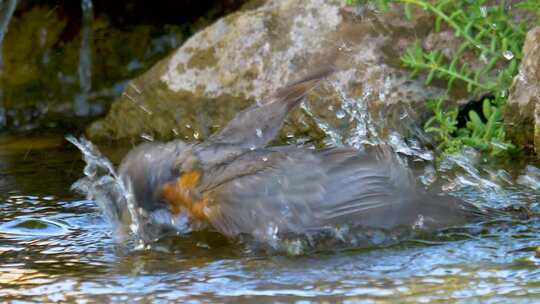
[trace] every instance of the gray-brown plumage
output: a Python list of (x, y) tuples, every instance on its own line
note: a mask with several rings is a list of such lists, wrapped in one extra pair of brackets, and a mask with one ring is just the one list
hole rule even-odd
[(121, 164), (120, 173), (124, 183), (131, 185), (138, 205), (149, 215), (156, 212), (187, 215), (191, 222), (205, 224), (231, 238), (245, 233), (263, 242), (270, 228), (280, 234), (301, 234), (343, 225), (356, 228), (393, 230), (399, 228), (421, 229), (427, 231), (464, 224), (475, 218), (482, 218), (482, 213), (472, 205), (451, 197), (427, 193), (417, 188), (406, 170), (388, 153), (368, 153), (349, 148), (332, 148), (317, 150), (294, 146), (266, 147), (279, 130), (288, 111), (300, 103), (303, 97), (323, 79), (334, 71), (329, 67), (300, 81), (291, 84), (241, 112), (222, 130), (204, 142), (188, 144), (178, 140), (167, 143), (144, 144), (131, 151)]

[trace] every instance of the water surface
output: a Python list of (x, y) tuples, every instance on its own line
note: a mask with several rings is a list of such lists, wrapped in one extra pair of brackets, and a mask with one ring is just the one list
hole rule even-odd
[[(352, 303), (416, 303), (420, 302), (505, 303), (529, 303), (540, 301), (540, 259), (536, 258), (533, 251), (540, 243), (540, 223), (534, 220), (491, 223), (472, 228), (475, 233), (455, 233), (427, 240), (403, 242), (392, 247), (319, 252), (300, 256), (273, 255), (248, 251), (245, 246), (229, 243), (219, 235), (204, 233), (166, 239), (148, 250), (135, 250), (133, 244), (116, 244), (110, 228), (94, 202), (82, 198), (69, 190), (72, 183), (82, 176), (84, 164), (78, 151), (59, 135), (36, 138), (0, 137), (0, 302), (20, 300), (34, 302), (71, 301), (87, 302), (161, 302), (208, 303), (295, 302), (299, 303), (348, 301)], [(540, 194), (535, 189), (535, 175), (521, 168), (516, 173), (526, 175), (521, 179), (528, 187), (514, 183), (499, 183), (500, 189), (487, 198), (484, 191), (489, 185), (461, 189), (463, 195), (470, 199), (497, 201), (510, 204), (535, 204)], [(116, 163), (127, 150), (125, 148), (105, 151)], [(464, 178), (474, 180), (469, 173)]]

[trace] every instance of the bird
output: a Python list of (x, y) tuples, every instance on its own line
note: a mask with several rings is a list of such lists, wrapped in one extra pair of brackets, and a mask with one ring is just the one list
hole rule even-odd
[(122, 161), (118, 172), (122, 181), (132, 192), (135, 204), (140, 216), (138, 225), (143, 225), (146, 240), (158, 239), (171, 225), (168, 220), (155, 220), (166, 215), (166, 219), (184, 218), (194, 227), (205, 227), (232, 239), (248, 236), (257, 242), (268, 243), (272, 237), (312, 235), (337, 227), (347, 227), (361, 231), (375, 230), (388, 231), (403, 229), (431, 232), (446, 228), (464, 225), (471, 221), (484, 219), (487, 213), (472, 204), (446, 194), (431, 191), (417, 185), (410, 173), (387, 149), (359, 150), (352, 147), (330, 147), (319, 149), (298, 145), (269, 146), (281, 128), (288, 112), (298, 106), (307, 94), (336, 71), (333, 66), (323, 67), (301, 79), (283, 87), (241, 111), (222, 129), (201, 142), (186, 142), (178, 139), (168, 142), (153, 142), (141, 144), (128, 153)]

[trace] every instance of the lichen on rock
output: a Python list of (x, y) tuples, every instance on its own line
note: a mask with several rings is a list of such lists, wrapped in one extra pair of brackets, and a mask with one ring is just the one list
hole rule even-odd
[[(420, 13), (411, 21), (403, 22), (403, 12), (395, 11), (382, 15), (366, 7), (345, 7), (344, 1), (268, 0), (255, 9), (237, 12), (223, 18), (191, 37), (177, 50), (143, 75), (133, 81), (122, 98), (115, 103), (107, 116), (90, 127), (87, 132), (93, 139), (106, 138), (120, 139), (137, 138), (143, 133), (165, 139), (176, 137), (191, 139), (201, 139), (226, 123), (239, 110), (289, 82), (298, 79), (323, 65), (335, 64), (339, 69), (324, 86), (310, 93), (307, 104), (290, 115), (279, 139), (295, 137), (319, 140), (333, 132), (343, 142), (351, 141), (352, 137), (367, 136), (371, 132), (384, 132), (391, 128), (407, 129), (407, 125), (417, 124), (415, 113), (420, 116), (426, 115), (424, 101), (439, 96), (444, 91), (436, 86), (426, 87), (422, 78), (414, 79), (401, 67), (398, 58), (402, 51), (420, 37), (427, 35), (425, 14)], [(375, 121), (375, 127), (362, 120), (370, 118)]]

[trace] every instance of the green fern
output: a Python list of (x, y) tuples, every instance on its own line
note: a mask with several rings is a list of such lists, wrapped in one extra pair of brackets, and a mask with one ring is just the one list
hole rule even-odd
[[(540, 19), (540, 6), (538, 2), (538, 0), (526, 0), (517, 4), (516, 7), (521, 9), (530, 11), (536, 14), (539, 19)], [(537, 24), (540, 24), (540, 21), (538, 21)]]
[(462, 143), (455, 138), (455, 134), (458, 130), (457, 125), (458, 108), (449, 111), (445, 111), (441, 108), (444, 101), (444, 98), (432, 101), (428, 101), (428, 107), (433, 111), (434, 115), (425, 123), (424, 127), (426, 132), (432, 133), (435, 135), (435, 139), (439, 142), (438, 149), (450, 153), (458, 152), (461, 149)]
[[(500, 1), (493, 6), (493, 1), (483, 0), (470, 1), (464, 0), (375, 0), (368, 1), (348, 0), (347, 4), (373, 3), (380, 9), (387, 9), (391, 3), (402, 4), (406, 17), (411, 19), (412, 15), (411, 7), (416, 6), (433, 14), (435, 31), (441, 31), (443, 27), (453, 30), (454, 34), (463, 40), (451, 58), (446, 58), (441, 51), (427, 51), (417, 43), (408, 49), (401, 58), (403, 65), (411, 70), (414, 75), (425, 73), (427, 85), (435, 79), (447, 81), (447, 93), (458, 84), (465, 85), (468, 92), (476, 96), (483, 95), (495, 96), (493, 99), (483, 99), (482, 113), (469, 112), (466, 127), (457, 128), (458, 108), (445, 111), (442, 106), (444, 99), (427, 102), (434, 115), (425, 123), (425, 131), (433, 134), (439, 143), (438, 148), (443, 153), (456, 153), (464, 146), (471, 146), (490, 155), (501, 155), (516, 150), (515, 146), (506, 139), (503, 124), (503, 115), (508, 90), (517, 71), (522, 55), (522, 47), (526, 33), (526, 24), (516, 23), (507, 12), (506, 1)], [(534, 12), (540, 17), (540, 0), (523, 0), (515, 6)], [(483, 66), (473, 68), (461, 59), (465, 53), (474, 54), (480, 58)], [(485, 123), (480, 117), (485, 117)]]
[[(503, 1), (497, 6), (487, 6), (487, 0), (481, 0), (468, 2), (463, 0), (441, 0), (431, 3), (425, 0), (395, 0), (406, 5), (414, 4), (435, 14), (435, 30), (439, 31), (443, 22), (453, 29), (455, 35), (463, 39), (462, 43), (451, 59), (446, 58), (439, 52), (427, 52), (416, 45), (410, 48), (402, 58), (404, 65), (417, 72), (424, 71), (428, 73), (428, 83), (434, 78), (447, 80), (449, 90), (457, 79), (467, 84), (467, 91), (473, 93), (496, 93), (492, 95), (504, 95), (518, 69), (518, 61), (522, 58), (521, 49), (525, 35), (525, 28), (523, 24), (517, 25), (507, 13)], [(481, 69), (473, 70), (465, 63), (460, 63), (460, 57), (467, 51), (475, 53), (486, 63)], [(489, 79), (489, 75), (496, 67), (501, 70), (495, 79)], [(411, 54), (415, 54), (414, 58)]]
[(517, 151), (517, 148), (511, 143), (506, 140), (506, 135), (503, 126), (503, 118), (501, 106), (491, 99), (486, 98), (482, 102), (482, 114), (486, 121), (484, 122), (478, 113), (474, 111), (469, 111), (468, 116), (468, 120), (465, 128), (457, 128), (458, 109), (456, 108), (445, 112), (442, 107), (444, 99), (428, 102), (429, 108), (433, 111), (434, 115), (424, 125), (425, 131), (429, 133), (433, 133), (435, 138), (439, 142), (437, 149), (447, 154), (459, 152), (463, 146), (469, 146), (474, 148), (491, 156), (498, 156), (511, 154)]
[(473, 71), (466, 63), (459, 65), (457, 56), (448, 63), (446, 58), (438, 51), (426, 52), (416, 44), (415, 46), (408, 49), (401, 59), (404, 65), (412, 70), (413, 76), (422, 71), (427, 71), (428, 73), (426, 80), (426, 84), (430, 84), (434, 78), (443, 79), (447, 80), (447, 87), (449, 91), (456, 80), (460, 80), (467, 84), (467, 92), (492, 91), (497, 87), (497, 83), (491, 81), (481, 82), (480, 78), (482, 70)]

